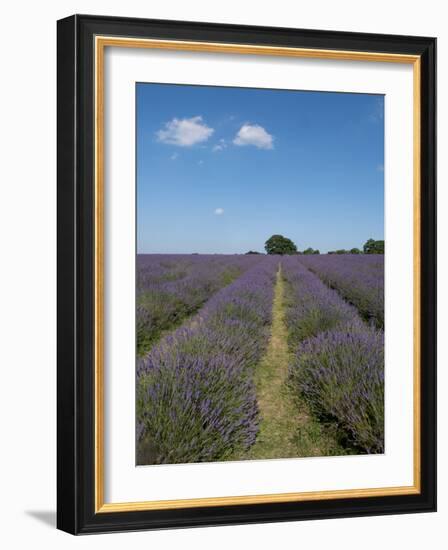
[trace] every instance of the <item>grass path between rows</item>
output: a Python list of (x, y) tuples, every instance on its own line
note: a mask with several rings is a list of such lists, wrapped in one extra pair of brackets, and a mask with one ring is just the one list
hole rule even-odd
[(286, 283), (283, 277), (280, 264), (277, 272), (273, 305), (273, 314), (270, 341), (265, 355), (255, 373), (255, 381), (261, 420), (256, 443), (248, 452), (245, 458), (254, 459), (284, 458), (344, 454), (331, 433), (327, 433), (324, 427), (311, 417), (305, 404), (296, 396), (292, 392), (287, 383), (290, 354), (288, 347), (287, 335), (287, 328), (285, 322), (285, 299)]

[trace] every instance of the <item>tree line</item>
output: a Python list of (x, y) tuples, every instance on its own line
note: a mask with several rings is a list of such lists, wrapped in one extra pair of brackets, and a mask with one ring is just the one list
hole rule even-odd
[[(265, 242), (265, 250), (267, 254), (283, 255), (310, 254), (320, 254), (320, 250), (309, 247), (303, 251), (299, 251), (292, 240), (282, 235), (273, 235)], [(328, 252), (328, 254), (384, 254), (384, 240), (377, 240), (370, 238), (365, 243), (362, 250), (358, 248), (344, 249), (340, 249)], [(259, 252), (250, 250), (247, 254), (260, 254)]]

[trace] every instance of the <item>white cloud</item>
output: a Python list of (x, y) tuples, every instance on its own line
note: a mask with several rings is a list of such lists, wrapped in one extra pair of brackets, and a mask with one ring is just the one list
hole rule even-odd
[(252, 145), (258, 148), (265, 149), (273, 149), (273, 136), (268, 133), (262, 126), (254, 124), (254, 125), (245, 123), (239, 130), (233, 141), (234, 145), (243, 146)]
[(170, 157), (170, 159), (174, 161), (175, 160), (177, 159), (179, 155), (177, 154), (179, 153), (173, 153)]
[(224, 209), (222, 208), (216, 208), (214, 211), (215, 214), (218, 215), (222, 215), (224, 213)]
[(220, 138), (219, 143), (215, 144), (212, 149), (213, 152), (218, 152), (224, 150), (227, 146), (227, 144), (225, 140)]
[(163, 128), (156, 132), (158, 141), (168, 144), (184, 147), (189, 147), (208, 140), (214, 132), (214, 129), (207, 126), (203, 121), (202, 116), (194, 116), (196, 117), (180, 119), (175, 118), (165, 124)]

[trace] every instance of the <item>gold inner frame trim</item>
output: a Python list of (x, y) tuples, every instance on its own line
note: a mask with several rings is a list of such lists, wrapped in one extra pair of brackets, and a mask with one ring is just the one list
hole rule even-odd
[[(95, 513), (103, 513), (234, 505), (308, 501), (419, 494), (421, 490), (421, 426), (420, 419), (421, 397), (420, 372), (421, 366), (420, 322), (421, 312), (420, 286), (421, 274), (421, 128), (421, 100), (420, 96), (421, 78), (421, 56), (388, 53), (263, 46), (243, 44), (128, 38), (109, 36), (96, 36), (94, 44), (95, 66), (95, 252), (95, 271), (94, 284), (95, 302), (94, 387), (95, 405), (94, 445), (95, 451), (94, 481), (95, 489), (94, 503)], [(413, 64), (413, 239), (414, 263), (413, 268), (414, 326), (413, 373), (413, 407), (414, 441), (413, 456), (414, 462), (413, 485), (409, 486), (269, 494), (132, 502), (104, 503), (104, 53), (106, 47), (139, 48), (216, 53), (277, 56), (322, 59), (398, 63)]]

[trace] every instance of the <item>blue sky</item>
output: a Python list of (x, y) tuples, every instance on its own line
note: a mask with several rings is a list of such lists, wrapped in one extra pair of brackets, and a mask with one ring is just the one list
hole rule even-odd
[(138, 83), (137, 88), (137, 249), (139, 253), (242, 253), (252, 250), (264, 251), (264, 242), (273, 234), (282, 234), (293, 240), (301, 251), (310, 246), (323, 252), (340, 248), (361, 247), (368, 238), (384, 239), (384, 149), (383, 96), (373, 95)]

